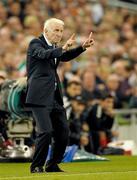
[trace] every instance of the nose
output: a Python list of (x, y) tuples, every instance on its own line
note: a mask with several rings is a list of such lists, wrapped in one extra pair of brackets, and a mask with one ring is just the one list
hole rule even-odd
[(58, 33), (58, 37), (59, 35), (61, 38), (62, 34), (62, 31), (59, 31)]

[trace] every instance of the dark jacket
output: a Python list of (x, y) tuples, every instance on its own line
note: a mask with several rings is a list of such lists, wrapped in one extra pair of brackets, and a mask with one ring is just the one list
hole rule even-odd
[[(114, 118), (106, 114), (102, 108), (99, 106), (101, 105), (96, 104), (94, 105), (91, 107), (90, 107), (86, 110), (84, 115), (82, 121), (86, 121), (89, 126), (91, 131), (107, 131), (111, 130), (114, 120)], [(101, 108), (101, 110), (99, 109)]]
[[(53, 47), (48, 45), (43, 35), (42, 35), (38, 38), (36, 38), (31, 41), (27, 52), (27, 78), (28, 76), (27, 90), (26, 103), (28, 104), (41, 105), (51, 105), (53, 104), (55, 89), (55, 80), (56, 78), (59, 103), (63, 105), (62, 94), (60, 86), (60, 81), (58, 75), (56, 71), (58, 65), (60, 61), (66, 62), (76, 57), (81, 54), (84, 50), (83, 50), (82, 46), (72, 49), (68, 51), (64, 52), (63, 51), (61, 47), (58, 47), (53, 49)], [(57, 61), (55, 65), (55, 62), (55, 58), (57, 58)]]

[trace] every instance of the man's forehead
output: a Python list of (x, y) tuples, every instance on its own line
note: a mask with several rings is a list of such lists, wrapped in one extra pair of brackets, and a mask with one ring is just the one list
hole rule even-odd
[(51, 26), (52, 28), (57, 29), (55, 28), (62, 29), (63, 31), (64, 27), (62, 24), (56, 23), (52, 23)]

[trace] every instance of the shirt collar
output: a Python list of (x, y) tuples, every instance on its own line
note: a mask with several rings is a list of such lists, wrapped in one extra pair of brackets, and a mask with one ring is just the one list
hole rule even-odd
[(43, 35), (46, 41), (49, 46), (53, 46), (52, 45), (47, 38), (43, 32)]

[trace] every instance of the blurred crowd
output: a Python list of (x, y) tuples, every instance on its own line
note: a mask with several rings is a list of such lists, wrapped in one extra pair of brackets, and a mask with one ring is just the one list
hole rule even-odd
[(86, 0), (14, 0), (0, 0), (0, 38), (1, 42), (0, 53), (0, 82), (3, 82), (6, 78), (11, 79), (15, 79), (26, 75), (25, 65), (26, 61), (26, 50), (31, 39), (40, 35), (43, 30), (43, 24), (45, 20), (51, 17), (55, 17), (61, 19), (65, 22), (65, 30), (62, 44), (74, 33), (76, 33), (77, 39), (77, 44), (82, 43), (92, 30), (95, 44), (78, 58), (70, 62), (60, 64), (58, 71), (62, 84), (61, 84), (64, 94), (64, 102), (70, 126), (70, 144), (76, 144), (87, 149), (89, 151), (97, 153), (100, 146), (104, 147), (109, 142), (113, 140), (113, 138), (117, 136), (117, 133), (111, 130), (114, 119), (114, 108), (137, 108), (137, 14), (128, 10), (129, 9), (109, 7), (107, 4), (107, 0), (101, 0), (97, 3)]

